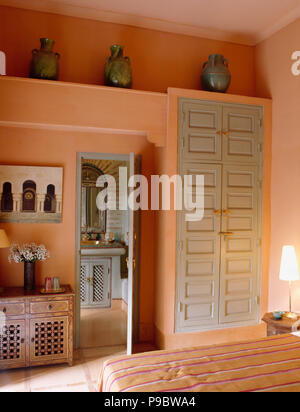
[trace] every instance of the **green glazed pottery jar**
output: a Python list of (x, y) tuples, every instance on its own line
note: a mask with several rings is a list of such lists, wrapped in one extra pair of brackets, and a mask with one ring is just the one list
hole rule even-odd
[(223, 55), (218, 54), (214, 54), (209, 56), (209, 60), (204, 63), (203, 68), (201, 80), (202, 80), (202, 86), (204, 90), (208, 91), (224, 93), (227, 91), (229, 86), (231, 82), (231, 74), (228, 68), (229, 64), (227, 60)]
[(41, 45), (40, 50), (34, 49), (32, 52), (32, 58), (30, 68), (30, 77), (32, 78), (50, 80), (58, 80), (59, 72), (59, 64), (60, 54), (53, 52), (55, 41), (47, 38), (40, 39)]
[(129, 57), (123, 57), (123, 46), (119, 45), (112, 45), (111, 48), (111, 56), (106, 59), (105, 72), (105, 85), (108, 86), (124, 88), (131, 88), (133, 80), (131, 66)]

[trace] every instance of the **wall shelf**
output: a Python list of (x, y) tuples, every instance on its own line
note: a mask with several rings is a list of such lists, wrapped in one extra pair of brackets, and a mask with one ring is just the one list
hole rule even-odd
[(78, 84), (54, 81), (46, 81), (33, 79), (2, 76), (0, 80), (0, 100), (1, 104), (0, 117), (0, 126), (77, 131), (95, 133), (104, 132), (118, 134), (131, 134), (147, 136), (149, 141), (159, 147), (164, 146), (167, 132), (167, 94), (147, 92), (101, 86)]

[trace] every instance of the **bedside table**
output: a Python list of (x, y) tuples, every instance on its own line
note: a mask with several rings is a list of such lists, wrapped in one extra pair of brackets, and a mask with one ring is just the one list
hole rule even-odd
[(266, 313), (261, 321), (265, 322), (267, 325), (267, 336), (271, 336), (296, 332), (300, 329), (300, 316), (296, 319), (291, 319), (284, 316), (281, 320), (276, 320), (273, 315), (273, 313)]

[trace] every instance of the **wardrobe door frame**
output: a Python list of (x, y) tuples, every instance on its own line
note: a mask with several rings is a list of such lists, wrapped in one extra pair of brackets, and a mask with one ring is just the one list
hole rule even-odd
[[(178, 174), (182, 177), (183, 167), (187, 161), (184, 157), (183, 150), (185, 142), (184, 135), (184, 125), (185, 117), (183, 109), (185, 104), (217, 104), (222, 106), (222, 122), (223, 120), (223, 107), (226, 107), (257, 110), (260, 115), (257, 119), (258, 123), (256, 148), (258, 161), (255, 162), (247, 161), (246, 164), (258, 167), (258, 178), (257, 183), (258, 191), (257, 240), (258, 244), (257, 263), (258, 268), (256, 279), (256, 294), (255, 303), (257, 307), (256, 311), (257, 315), (255, 320), (231, 322), (210, 326), (187, 328), (179, 328), (178, 316), (180, 300), (180, 293), (179, 289), (180, 279), (180, 268), (182, 264), (180, 260), (181, 255), (180, 251), (182, 246), (180, 243), (181, 235), (181, 212), (177, 212), (177, 226), (176, 230), (177, 234), (176, 241), (176, 275), (175, 298), (175, 312), (174, 333), (177, 334), (181, 333), (198, 332), (209, 330), (225, 329), (255, 325), (260, 323), (261, 294), (262, 280), (262, 226), (263, 222), (262, 218), (263, 206), (263, 182), (264, 160), (264, 107), (259, 105), (255, 105), (231, 103), (225, 103), (211, 100), (191, 99), (192, 98), (178, 97), (178, 136), (177, 140), (178, 144)], [(224, 145), (224, 137), (223, 133), (221, 145), (222, 151), (222, 160), (205, 160), (201, 158), (197, 159), (197, 157), (190, 161), (192, 163), (199, 162), (199, 165), (207, 164), (232, 165), (243, 165), (241, 161), (223, 161)]]

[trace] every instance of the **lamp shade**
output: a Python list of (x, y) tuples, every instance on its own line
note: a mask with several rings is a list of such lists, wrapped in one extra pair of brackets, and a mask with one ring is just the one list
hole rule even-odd
[(7, 236), (5, 231), (0, 229), (0, 248), (6, 248), (10, 247), (10, 243)]
[(297, 259), (295, 251), (295, 248), (292, 246), (284, 246), (283, 248), (282, 255), (280, 273), (280, 280), (289, 281), (296, 281), (300, 279), (298, 266)]

